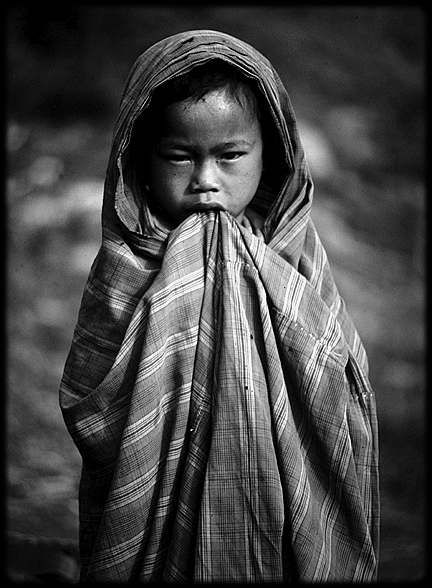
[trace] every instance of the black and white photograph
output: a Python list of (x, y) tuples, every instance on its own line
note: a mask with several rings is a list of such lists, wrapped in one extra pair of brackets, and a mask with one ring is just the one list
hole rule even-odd
[(137, 4), (45, 5), (10, 5), (5, 14), (5, 341), (5, 556), (7, 581), (74, 584), (92, 582), (218, 583), (368, 583), (419, 582), (427, 576), (426, 541), (426, 97), (426, 12), (418, 5)]

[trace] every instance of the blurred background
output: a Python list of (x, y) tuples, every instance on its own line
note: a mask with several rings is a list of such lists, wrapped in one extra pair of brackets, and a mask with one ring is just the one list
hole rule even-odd
[(73, 582), (77, 581), (78, 489), (81, 460), (65, 428), (58, 405), (58, 389), (88, 271), (99, 246), (102, 191), (113, 129), (125, 80), (136, 57), (151, 44), (168, 35), (195, 28), (219, 29), (247, 41), (267, 56), (278, 71), (291, 96), (315, 182), (314, 219), (326, 249), (342, 295), (364, 341), (370, 359), (370, 377), (379, 409), (382, 511), (380, 581), (414, 581), (425, 575), (425, 180), (425, 17), (420, 9), (405, 7), (308, 7), (214, 6), (177, 8), (169, 6), (36, 6), (9, 8), (6, 21), (7, 108), (6, 289), (7, 386), (6, 419), (7, 566), (10, 579)]

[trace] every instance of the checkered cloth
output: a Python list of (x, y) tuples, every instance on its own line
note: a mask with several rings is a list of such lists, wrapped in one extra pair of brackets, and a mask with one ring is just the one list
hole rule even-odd
[[(248, 45), (227, 35), (211, 31), (191, 31), (159, 42), (138, 58), (127, 81), (106, 178), (102, 219), (103, 241), (87, 282), (72, 345), (61, 384), (60, 403), (67, 426), (83, 458), (80, 492), (80, 544), (83, 580), (192, 582), (370, 581), (376, 577), (379, 515), (377, 421), (364, 349), (336, 288), (324, 250), (310, 218), (313, 188), (287, 92), (269, 62)], [(261, 186), (250, 206), (265, 215), (265, 243), (223, 211), (196, 212), (170, 233), (157, 225), (149, 210), (137, 180), (128, 146), (133, 122), (149, 102), (155, 86), (215, 56), (227, 60), (255, 80), (266, 97), (285, 148), (287, 179), (276, 194)]]

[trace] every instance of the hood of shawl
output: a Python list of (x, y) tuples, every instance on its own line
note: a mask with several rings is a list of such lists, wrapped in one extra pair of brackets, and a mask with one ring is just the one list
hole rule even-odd
[[(164, 240), (168, 234), (165, 229), (158, 227), (147, 206), (134, 169), (133, 159), (129, 151), (133, 125), (137, 119), (150, 104), (153, 93), (158, 86), (212, 59), (223, 59), (238, 68), (241, 73), (255, 80), (265, 98), (284, 150), (283, 158), (286, 163), (287, 174), (279, 189), (271, 192), (265, 187), (260, 187), (250, 206), (257, 209), (265, 218), (267, 234), (271, 234), (282, 218), (293, 217), (301, 207), (310, 209), (312, 189), (309, 197), (305, 199), (305, 187), (311, 184), (309, 171), (299, 137), (295, 115), (287, 92), (277, 73), (266, 57), (246, 43), (227, 34), (209, 30), (194, 30), (173, 35), (154, 44), (138, 57), (129, 74), (122, 97), (119, 115), (116, 124), (105, 184), (104, 207), (105, 224), (114, 217), (135, 241), (143, 237), (151, 237)], [(111, 214), (107, 214), (107, 209), (111, 209)]]

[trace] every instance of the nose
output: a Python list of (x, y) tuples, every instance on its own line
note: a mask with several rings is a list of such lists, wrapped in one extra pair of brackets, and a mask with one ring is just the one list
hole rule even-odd
[(191, 182), (191, 188), (194, 193), (201, 192), (217, 192), (219, 188), (217, 176), (216, 162), (207, 160), (195, 164)]

